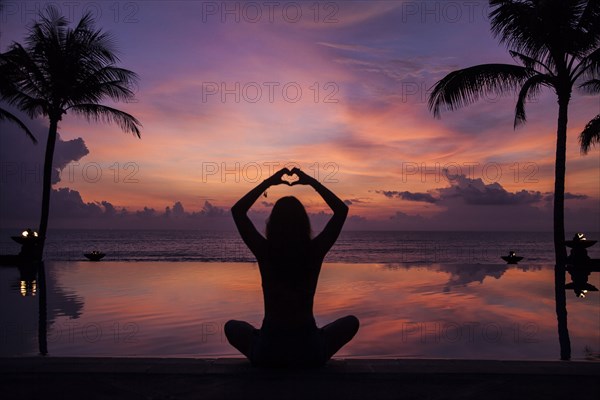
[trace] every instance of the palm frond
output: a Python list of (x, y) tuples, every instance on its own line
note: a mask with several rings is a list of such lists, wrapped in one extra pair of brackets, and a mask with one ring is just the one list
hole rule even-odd
[(593, 0), (583, 1), (582, 8), (576, 30), (581, 33), (582, 42), (580, 47), (584, 48), (586, 43), (590, 49), (597, 48), (600, 40), (600, 25), (598, 22), (600, 19), (600, 2)]
[(99, 104), (79, 104), (68, 107), (67, 109), (78, 115), (82, 116), (88, 120), (96, 122), (100, 121), (104, 122), (115, 123), (125, 132), (130, 132), (134, 134), (139, 138), (141, 137), (140, 130), (141, 124), (139, 120), (127, 113), (111, 107)]
[(582, 154), (587, 154), (592, 146), (600, 143), (600, 114), (599, 114), (589, 122), (584, 129), (580, 134), (579, 138), (580, 144), (580, 149)]
[(600, 79), (593, 79), (588, 81), (587, 81), (578, 86), (580, 87), (579, 88), (586, 93), (592, 94), (596, 94), (600, 93)]
[(108, 97), (115, 101), (131, 101), (135, 96), (133, 88), (138, 79), (136, 74), (128, 70), (111, 66), (106, 66), (94, 71), (90, 71), (91, 75), (87, 75), (86, 79), (78, 80), (74, 83), (70, 91), (71, 92), (69, 104), (86, 103), (98, 102), (105, 97)]
[[(512, 58), (517, 60), (521, 63), (527, 68), (533, 70), (540, 67), (546, 73), (553, 75), (555, 74), (555, 66), (552, 59), (549, 59), (542, 61), (533, 58), (518, 52), (510, 50), (509, 52)], [(543, 61), (546, 61), (549, 64), (547, 64)]]
[(506, 64), (484, 64), (451, 72), (435, 84), (429, 98), (428, 105), (434, 116), (439, 118), (442, 108), (449, 110), (454, 110), (478, 101), (481, 97), (487, 94), (503, 95), (515, 92), (520, 84), (536, 73), (536, 72), (522, 66)]
[(10, 97), (10, 95), (20, 91), (26, 93), (29, 97), (42, 98), (47, 97), (51, 90), (50, 84), (44, 71), (29, 52), (18, 43), (14, 43), (11, 47), (9, 51), (0, 55), (0, 74), (3, 78), (3, 82), (9, 82), (11, 83), (2, 85), (4, 98)]
[(598, 25), (598, 21), (600, 18), (600, 2), (592, 0), (586, 1), (580, 1), (580, 3), (584, 3), (580, 15), (578, 26), (579, 28), (588, 32), (598, 32), (600, 28)]
[(94, 64), (113, 64), (119, 61), (116, 52), (114, 39), (111, 34), (99, 30), (95, 30), (91, 23), (86, 26), (80, 27), (74, 30), (68, 30), (65, 44), (68, 48), (70, 53), (74, 54), (82, 58), (82, 61)]
[(3, 120), (9, 121), (14, 123), (20, 127), (25, 133), (33, 142), (35, 144), (37, 144), (37, 140), (30, 130), (28, 128), (20, 119), (13, 114), (6, 110), (2, 108), (0, 108), (0, 121)]
[(58, 45), (64, 40), (65, 30), (68, 24), (67, 19), (60, 15), (59, 10), (53, 5), (46, 7), (45, 12), (39, 12), (39, 20), (29, 29), (29, 33), (25, 42), (29, 50), (33, 53), (39, 56), (51, 50), (50, 55), (59, 51)]
[(538, 8), (536, 6), (535, 1), (529, 0), (490, 0), (489, 3), (491, 9), (489, 16), (491, 23), (491, 30), (494, 36), (499, 38), (500, 43), (504, 43), (508, 47), (522, 53), (526, 53), (534, 58), (542, 58), (547, 52), (543, 35), (544, 31), (543, 21), (541, 21)]
[(514, 129), (515, 127), (526, 122), (526, 118), (525, 105), (527, 100), (534, 99), (539, 93), (542, 86), (552, 86), (552, 78), (542, 74), (538, 74), (529, 78), (522, 86), (519, 92), (515, 109)]
[(575, 72), (573, 79), (575, 80), (581, 76), (585, 79), (596, 79), (600, 78), (600, 46), (598, 48), (582, 59)]
[(570, 55), (578, 59), (584, 58), (591, 51), (597, 48), (600, 41), (600, 29), (597, 22), (600, 18), (600, 8), (598, 0), (490, 0), (490, 16), (493, 34), (510, 49), (527, 55), (536, 60), (545, 60), (545, 64), (551, 67), (565, 62), (565, 56)]

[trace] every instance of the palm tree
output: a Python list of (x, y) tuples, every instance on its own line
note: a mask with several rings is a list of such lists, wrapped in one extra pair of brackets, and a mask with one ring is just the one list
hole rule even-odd
[(68, 21), (58, 13), (57, 9), (51, 6), (39, 15), (39, 20), (29, 30), (25, 47), (18, 43), (13, 43), (7, 52), (0, 54), (0, 76), (4, 76), (11, 83), (0, 94), (1, 99), (25, 112), (31, 117), (42, 115), (49, 119), (49, 126), (44, 165), (42, 208), (39, 230), (39, 242), (37, 258), (41, 259), (47, 232), (50, 200), (52, 164), (58, 126), (63, 116), (68, 112), (84, 117), (89, 121), (115, 122), (124, 132), (130, 132), (140, 137), (140, 122), (130, 114), (99, 103), (106, 98), (116, 101), (127, 101), (135, 98), (132, 88), (138, 77), (134, 72), (114, 66), (118, 59), (114, 51), (112, 36), (94, 28), (92, 14), (86, 14), (74, 29), (68, 28)]
[(589, 89), (600, 75), (600, 2), (596, 0), (489, 0), (492, 33), (508, 48), (513, 59), (522, 65), (502, 64), (484, 64), (452, 72), (436, 83), (429, 99), (429, 109), (439, 118), (442, 108), (453, 110), (472, 103), (487, 94), (518, 93), (514, 122), (514, 127), (526, 121), (525, 104), (537, 95), (543, 87), (551, 88), (556, 92), (559, 108), (558, 112), (554, 199), (554, 213), (555, 289), (561, 359), (570, 359), (570, 345), (567, 327), (566, 301), (564, 288), (566, 257), (564, 219), (564, 202), (566, 145), (569, 102), (574, 86)]

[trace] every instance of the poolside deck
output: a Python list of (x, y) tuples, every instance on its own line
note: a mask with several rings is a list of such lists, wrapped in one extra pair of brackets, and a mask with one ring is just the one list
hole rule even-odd
[(313, 370), (269, 370), (252, 368), (245, 359), (160, 359), (138, 358), (71, 358), (31, 357), (27, 358), (0, 358), (0, 392), (3, 399), (38, 399), (47, 398), (80, 399), (307, 399), (448, 399), (482, 398), (489, 399), (525, 398), (566, 398), (600, 393), (600, 362), (520, 361), (402, 359), (398, 360), (333, 360), (325, 367)]

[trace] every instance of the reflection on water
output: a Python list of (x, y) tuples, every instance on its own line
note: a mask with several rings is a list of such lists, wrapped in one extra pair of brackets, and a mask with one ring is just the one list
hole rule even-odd
[[(503, 274), (510, 268), (524, 271), (532, 271), (541, 270), (541, 266), (533, 266), (497, 264), (433, 264), (427, 266), (427, 269), (448, 273), (448, 280), (443, 288), (443, 292), (450, 292), (453, 287), (463, 287), (475, 282), (482, 283), (486, 277), (492, 277), (499, 280)], [(409, 270), (416, 268), (412, 264), (384, 264), (384, 268)]]
[(18, 267), (19, 275), (19, 280), (12, 283), (11, 287), (15, 289), (18, 287), (18, 290), (22, 296), (36, 296), (38, 291), (37, 265), (32, 266), (27, 265)]
[[(334, 263), (324, 264), (315, 300), (315, 315), (319, 326), (351, 312), (361, 319), (361, 329), (354, 339), (336, 357), (400, 357), (512, 359), (557, 359), (559, 353), (554, 306), (553, 269), (520, 265), (394, 264), (356, 264)], [(259, 327), (262, 317), (262, 300), (258, 267), (249, 263), (216, 263), (46, 262), (47, 309), (47, 343), (49, 355), (58, 356), (122, 356), (241, 357), (228, 343), (223, 335), (223, 324), (230, 319), (243, 319)], [(20, 273), (16, 268), (0, 268), (1, 327), (0, 355), (33, 355), (38, 353), (38, 296), (21, 296)], [(584, 359), (587, 349), (598, 354), (598, 293), (592, 293), (586, 300), (574, 298), (568, 302), (570, 330), (574, 359)], [(598, 285), (599, 274), (592, 274), (589, 281)]]
[[(59, 316), (66, 316), (71, 319), (78, 319), (83, 308), (83, 299), (73, 290), (63, 288), (53, 271), (52, 263), (45, 263), (51, 267), (38, 269), (38, 265), (21, 267), (0, 267), (0, 304), (1, 309), (0, 320), (0, 355), (34, 355), (47, 352), (43, 338), (48, 336), (44, 328), (53, 326)], [(46, 321), (45, 327), (41, 321)], [(49, 274), (46, 269), (51, 269)]]

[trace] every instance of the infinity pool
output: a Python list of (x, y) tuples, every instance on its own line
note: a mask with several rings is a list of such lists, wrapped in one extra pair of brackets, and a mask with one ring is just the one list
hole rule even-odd
[[(23, 281), (18, 268), (0, 267), (0, 356), (26, 356), (38, 354), (38, 339), (45, 337), (49, 356), (227, 357), (241, 357), (239, 353), (227, 344), (223, 332), (223, 324), (230, 319), (244, 319), (258, 327), (262, 319), (262, 299), (258, 266), (250, 263), (142, 262), (46, 262), (46, 306), (41, 302), (39, 279), (34, 283)], [(558, 359), (559, 355), (554, 297), (553, 271), (551, 267), (530, 266), (435, 264), (353, 264), (331, 263), (323, 266), (315, 300), (315, 314), (319, 327), (343, 315), (354, 314), (361, 320), (361, 327), (355, 339), (336, 355), (341, 358), (449, 358), (472, 359)], [(596, 292), (581, 300), (569, 292), (567, 298), (573, 359), (597, 358), (600, 347), (599, 296)], [(590, 284), (600, 287), (599, 273), (590, 276)], [(47, 332), (37, 328), (46, 320)]]

